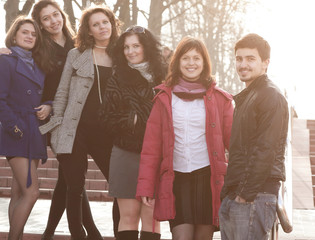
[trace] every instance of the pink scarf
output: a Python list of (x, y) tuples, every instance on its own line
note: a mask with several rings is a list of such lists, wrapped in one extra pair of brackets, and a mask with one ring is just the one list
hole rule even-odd
[(184, 99), (185, 100), (193, 100), (199, 98), (203, 98), (203, 97), (206, 93), (206, 89), (201, 83), (197, 82), (193, 82), (185, 81), (184, 79), (180, 78), (179, 79), (179, 83), (173, 87), (173, 93), (180, 98)]

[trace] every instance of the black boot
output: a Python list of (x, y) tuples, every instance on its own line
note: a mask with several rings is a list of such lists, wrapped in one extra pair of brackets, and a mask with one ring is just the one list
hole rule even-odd
[(157, 233), (148, 232), (144, 231), (141, 231), (140, 236), (140, 240), (160, 240), (161, 236), (161, 234)]
[(54, 234), (49, 234), (45, 232), (44, 232), (41, 238), (41, 240), (53, 240)]
[(121, 231), (117, 233), (117, 235), (116, 240), (138, 240), (138, 234), (139, 232), (135, 230), (128, 230), (126, 231)]
[(79, 235), (78, 233), (77, 236), (71, 236), (71, 240), (87, 240), (87, 237), (85, 232), (83, 228), (82, 228)]

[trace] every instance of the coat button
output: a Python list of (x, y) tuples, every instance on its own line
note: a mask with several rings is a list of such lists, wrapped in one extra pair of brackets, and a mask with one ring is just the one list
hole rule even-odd
[(220, 181), (218, 180), (216, 180), (215, 183), (217, 185), (219, 185)]
[(42, 90), (38, 90), (38, 94), (41, 95), (42, 95), (43, 91)]
[(217, 125), (214, 123), (212, 123), (211, 126), (213, 128)]
[(211, 100), (211, 96), (206, 97), (209, 99), (207, 100)]
[(214, 156), (217, 156), (217, 152), (215, 150), (213, 153)]
[(27, 90), (27, 94), (30, 95), (32, 91), (31, 90)]

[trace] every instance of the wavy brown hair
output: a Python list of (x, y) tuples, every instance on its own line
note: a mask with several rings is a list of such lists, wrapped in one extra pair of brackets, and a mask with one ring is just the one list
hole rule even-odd
[(80, 24), (77, 36), (75, 38), (75, 47), (77, 47), (80, 52), (82, 52), (89, 48), (91, 48), (94, 46), (95, 42), (94, 38), (90, 35), (89, 34), (89, 20), (92, 15), (99, 12), (103, 13), (108, 17), (112, 27), (112, 31), (110, 39), (109, 44), (106, 49), (107, 54), (112, 57), (112, 50), (117, 39), (118, 39), (120, 32), (120, 28), (121, 24), (120, 20), (117, 19), (112, 11), (106, 6), (97, 6), (95, 7), (90, 7), (83, 11), (80, 21)]
[(209, 54), (207, 49), (204, 43), (200, 39), (188, 36), (182, 39), (179, 43), (170, 62), (168, 74), (165, 81), (164, 80), (165, 85), (171, 87), (179, 83), (179, 79), (182, 75), (180, 69), (180, 60), (183, 55), (189, 51), (195, 49), (202, 56), (204, 64), (203, 66), (203, 70), (200, 76), (200, 81), (204, 86), (208, 88), (212, 81), (215, 81), (211, 74), (211, 62)]
[[(68, 15), (61, 9), (58, 3), (53, 0), (40, 0), (34, 5), (33, 10), (31, 14), (32, 18), (36, 21), (39, 26), (41, 26), (41, 23), (40, 14), (43, 8), (45, 8), (50, 5), (55, 8), (59, 11), (63, 19), (63, 26), (62, 31), (67, 40), (72, 40), (72, 39), (75, 34), (68, 19)], [(54, 53), (54, 49), (56, 48), (53, 47), (54, 41), (51, 37), (51, 34), (48, 32), (43, 28), (41, 30), (43, 38), (43, 46), (46, 46), (39, 49), (41, 58), (41, 63), (43, 70), (47, 73), (54, 71), (57, 66), (58, 63), (54, 61), (55, 60), (51, 57)]]

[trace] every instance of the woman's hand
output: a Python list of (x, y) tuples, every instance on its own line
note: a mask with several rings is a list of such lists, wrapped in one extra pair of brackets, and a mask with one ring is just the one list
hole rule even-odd
[(155, 199), (148, 197), (141, 197), (143, 204), (144, 204), (149, 207), (154, 207), (155, 201)]
[(8, 55), (12, 53), (12, 51), (10, 49), (6, 48), (0, 48), (0, 55), (5, 54), (3, 55)]
[(39, 120), (44, 120), (48, 117), (52, 110), (52, 106), (50, 105), (39, 105), (41, 106), (34, 108), (39, 111), (36, 112), (38, 113), (36, 113)]

